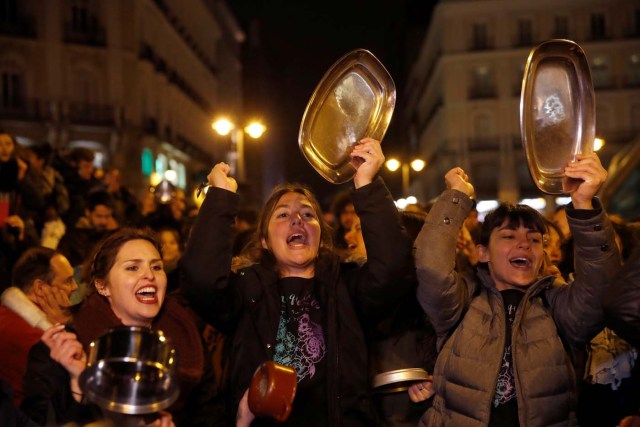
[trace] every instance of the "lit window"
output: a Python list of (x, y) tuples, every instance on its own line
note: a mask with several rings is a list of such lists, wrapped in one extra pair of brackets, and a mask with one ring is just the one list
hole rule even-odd
[(153, 171), (153, 154), (150, 148), (145, 148), (142, 150), (141, 161), (141, 168), (143, 176), (149, 177)]
[(155, 172), (162, 177), (163, 177), (165, 172), (168, 168), (168, 160), (166, 156), (164, 154), (160, 153), (156, 158), (155, 165)]
[(628, 71), (627, 84), (630, 86), (636, 86), (640, 85), (640, 53), (634, 53), (629, 56), (628, 63), (627, 68), (628, 66), (627, 73)]
[(601, 56), (600, 57), (596, 57), (592, 60), (591, 69), (592, 77), (594, 86), (596, 89), (601, 88), (610, 88), (612, 84), (612, 79), (610, 67), (610, 63), (609, 58)]
[(177, 171), (178, 173), (178, 187), (182, 189), (185, 189), (187, 185), (186, 170), (186, 168), (184, 164), (180, 163), (179, 162)]

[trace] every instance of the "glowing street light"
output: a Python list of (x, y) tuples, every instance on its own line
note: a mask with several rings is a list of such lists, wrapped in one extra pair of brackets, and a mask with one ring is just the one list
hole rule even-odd
[(420, 159), (414, 159), (410, 164), (411, 167), (414, 171), (419, 172), (423, 170), (426, 165), (426, 163), (424, 160)]
[(261, 137), (266, 130), (266, 128), (262, 123), (258, 122), (253, 122), (248, 125), (244, 129), (247, 134), (251, 137), (255, 139), (257, 139)]
[(392, 172), (394, 172), (399, 169), (401, 165), (400, 161), (394, 158), (390, 158), (392, 159), (387, 160), (385, 164), (388, 170), (389, 170)]
[(247, 133), (251, 138), (256, 139), (260, 138), (266, 130), (266, 126), (257, 121), (254, 121), (245, 126), (244, 129), (238, 127), (230, 120), (226, 118), (219, 118), (212, 123), (212, 127), (219, 135), (224, 136), (231, 134), (231, 140), (235, 147), (236, 156), (235, 163), (235, 170), (239, 181), (246, 181), (244, 150), (244, 134)]
[(425, 160), (419, 159), (415, 159), (408, 163), (402, 162), (395, 158), (391, 158), (385, 162), (385, 166), (392, 172), (397, 171), (400, 167), (402, 170), (402, 186), (403, 196), (407, 197), (409, 192), (410, 174), (410, 169), (412, 169), (416, 172), (420, 172), (425, 168), (426, 164)]
[(219, 119), (218, 119), (212, 123), (212, 127), (219, 135), (224, 136), (228, 135), (234, 128), (234, 126), (232, 122), (226, 118), (221, 118)]

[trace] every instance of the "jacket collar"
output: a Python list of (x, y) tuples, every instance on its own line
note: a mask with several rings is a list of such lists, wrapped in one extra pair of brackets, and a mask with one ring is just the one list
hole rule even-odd
[[(550, 287), (555, 281), (555, 276), (545, 276), (540, 278), (525, 290), (525, 298), (529, 298), (529, 299), (538, 295), (542, 292)], [(487, 268), (477, 267), (476, 271), (481, 285), (491, 293), (495, 293), (499, 292), (496, 288), (494, 283)]]

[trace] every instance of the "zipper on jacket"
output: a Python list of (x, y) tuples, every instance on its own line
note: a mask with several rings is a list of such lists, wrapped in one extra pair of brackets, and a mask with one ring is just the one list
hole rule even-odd
[(501, 362), (504, 355), (504, 351), (506, 339), (506, 315), (504, 307), (504, 302), (502, 298), (502, 294), (495, 288), (491, 288), (491, 291), (489, 293), (489, 297), (498, 299), (500, 309), (498, 312), (499, 320), (502, 320), (502, 326), (505, 331), (500, 334), (501, 338), (500, 347), (502, 351), (500, 355), (500, 361), (497, 365), (497, 369), (493, 376), (494, 380), (492, 392), (489, 395), (488, 407), (489, 411), (488, 414), (489, 414), (487, 422), (489, 423), (491, 419), (493, 405), (493, 401), (495, 397), (496, 390), (498, 377), (499, 376), (502, 364)]
[(526, 425), (526, 419), (527, 419), (524, 402), (522, 398), (521, 386), (518, 368), (516, 361), (516, 344), (515, 336), (520, 328), (526, 311), (531, 304), (531, 297), (540, 294), (539, 289), (547, 278), (544, 278), (537, 281), (525, 292), (519, 305), (516, 311), (516, 315), (512, 326), (511, 335), (511, 342), (512, 362), (516, 392), (517, 405), (518, 409), (518, 417), (520, 425)]
[(511, 337), (511, 343), (512, 363), (514, 375), (518, 413), (518, 418), (520, 425), (526, 425), (526, 422), (522, 422), (526, 419), (524, 408), (524, 403), (522, 400), (521, 386), (518, 368), (516, 361), (516, 344), (515, 337), (524, 317), (524, 313), (529, 302), (530, 292), (526, 292), (521, 301), (521, 302), (516, 311), (516, 315), (512, 326)]

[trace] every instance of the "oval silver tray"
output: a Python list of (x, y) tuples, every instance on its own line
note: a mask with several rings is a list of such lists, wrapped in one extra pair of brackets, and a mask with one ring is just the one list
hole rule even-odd
[(543, 43), (531, 50), (527, 62), (522, 84), (520, 108), (520, 123), (522, 140), (531, 176), (540, 190), (549, 194), (560, 194), (569, 193), (575, 190), (579, 182), (564, 176), (564, 169), (567, 164), (575, 159), (576, 154), (592, 152), (595, 135), (595, 97), (588, 63), (584, 52), (579, 45), (569, 40), (555, 39)]
[(370, 137), (381, 141), (388, 127), (395, 106), (396, 94), (394, 82), (385, 68), (376, 57), (367, 50), (357, 49), (343, 56), (327, 71), (311, 96), (303, 116), (298, 137), (299, 147), (306, 158), (319, 174), (332, 183), (339, 184), (349, 181), (357, 171), (351, 164), (350, 152), (355, 144), (364, 137)]
[(384, 372), (374, 376), (372, 382), (372, 387), (378, 392), (389, 393), (394, 392), (405, 391), (414, 383), (418, 381), (423, 381), (428, 379), (428, 372), (421, 368), (405, 368), (407, 369), (402, 369)]

